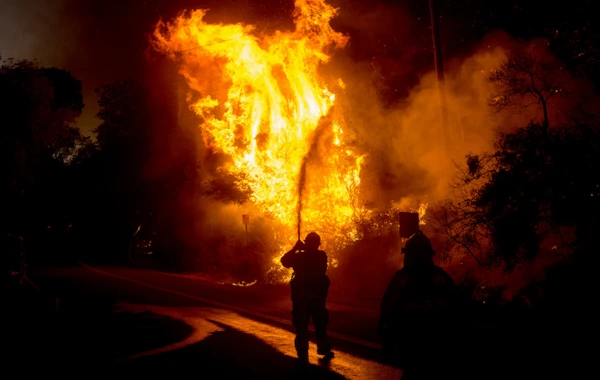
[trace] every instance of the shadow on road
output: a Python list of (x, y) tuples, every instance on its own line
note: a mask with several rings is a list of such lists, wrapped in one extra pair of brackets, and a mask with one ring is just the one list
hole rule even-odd
[(161, 347), (183, 340), (192, 333), (193, 329), (182, 321), (147, 311), (136, 313), (117, 310), (117, 305), (109, 299), (101, 297), (63, 298), (57, 305), (54, 299), (43, 297), (36, 290), (26, 291), (20, 288), (15, 288), (15, 300), (6, 304), (9, 311), (4, 330), (3, 348), (5, 362), (20, 366), (29, 366), (30, 370), (56, 371), (61, 373), (74, 371), (80, 366), (90, 366), (104, 368), (114, 363), (116, 358), (127, 356)]
[(177, 350), (122, 363), (119, 367), (120, 371), (130, 372), (135, 374), (146, 373), (150, 374), (160, 370), (166, 370), (184, 373), (194, 373), (203, 378), (213, 379), (234, 378), (287, 379), (309, 378), (314, 379), (346, 379), (341, 375), (330, 371), (318, 365), (311, 365), (303, 370), (298, 369), (296, 359), (282, 353), (260, 339), (254, 336), (213, 320), (207, 321), (219, 327), (223, 331), (216, 331), (202, 341)]
[(143, 352), (157, 349), (183, 340), (190, 335), (193, 331), (191, 327), (182, 321), (165, 316), (156, 314), (150, 311), (146, 311), (139, 313), (125, 311), (114, 314), (112, 321), (113, 330), (111, 335), (114, 337), (113, 352), (115, 358), (128, 357)]
[(138, 376), (144, 374), (155, 375), (157, 371), (166, 370), (172, 373), (191, 373), (206, 379), (238, 378), (291, 379), (307, 378), (316, 379), (344, 379), (345, 377), (328, 370), (325, 366), (311, 365), (302, 371), (298, 369), (296, 359), (282, 353), (259, 338), (213, 320), (206, 320), (218, 328), (200, 341), (166, 352), (121, 362), (116, 359), (162, 348), (184, 341), (194, 333), (194, 329), (183, 321), (149, 311), (121, 311), (111, 299), (100, 296), (62, 298), (57, 310), (53, 300), (43, 299), (35, 292), (21, 293), (13, 297), (21, 302), (9, 302), (11, 313), (6, 330), (3, 360), (16, 368), (24, 368), (28, 373), (61, 374), (76, 374), (80, 375), (118, 373)]

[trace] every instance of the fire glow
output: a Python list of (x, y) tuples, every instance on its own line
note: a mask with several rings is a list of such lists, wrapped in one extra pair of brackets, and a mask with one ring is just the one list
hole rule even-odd
[[(278, 31), (271, 35), (256, 35), (254, 26), (243, 24), (208, 24), (204, 20), (207, 10), (197, 10), (183, 14), (169, 23), (159, 22), (154, 33), (154, 48), (177, 59), (190, 90), (188, 100), (191, 108), (202, 120), (201, 128), (205, 144), (230, 156), (232, 161), (223, 169), (236, 177), (238, 187), (251, 189), (251, 201), (262, 211), (293, 231), (302, 219), (302, 234), (314, 230), (326, 235), (339, 247), (357, 239), (354, 222), (369, 213), (359, 202), (360, 173), (365, 156), (354, 147), (352, 131), (346, 125), (343, 115), (335, 110), (336, 92), (344, 91), (346, 84), (342, 78), (320, 78), (317, 67), (330, 61), (332, 52), (345, 46), (349, 38), (331, 29), (330, 21), (339, 11), (321, 0), (296, 0), (294, 15), (295, 30), (291, 31)], [(298, 192), (301, 169), (305, 160), (307, 174), (303, 185)], [(282, 249), (295, 240), (293, 234), (288, 241), (282, 242)], [(278, 256), (273, 261), (278, 265)]]

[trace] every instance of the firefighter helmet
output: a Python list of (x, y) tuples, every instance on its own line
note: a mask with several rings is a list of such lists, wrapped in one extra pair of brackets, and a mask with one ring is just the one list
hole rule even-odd
[(432, 247), (430, 240), (419, 230), (418, 232), (412, 235), (405, 244), (401, 251), (406, 254), (407, 253), (418, 253), (427, 254), (433, 256), (435, 252)]
[(321, 240), (319, 235), (315, 232), (311, 232), (306, 236), (305, 240), (305, 244), (311, 246), (317, 247), (321, 244)]

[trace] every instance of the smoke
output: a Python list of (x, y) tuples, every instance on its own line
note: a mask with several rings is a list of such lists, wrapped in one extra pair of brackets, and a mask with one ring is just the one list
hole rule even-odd
[(69, 25), (63, 23), (62, 15), (66, 4), (65, 0), (31, 2), (24, 6), (20, 0), (5, 0), (0, 3), (0, 54), (5, 58), (13, 57), (17, 59), (40, 60), (43, 64), (60, 66), (65, 63), (65, 51), (74, 41), (74, 29)]
[[(343, 55), (337, 57), (325, 71), (343, 79), (345, 86), (341, 88), (332, 80), (331, 86), (336, 92), (336, 112), (342, 114), (359, 148), (366, 156), (361, 175), (360, 198), (376, 215), (362, 233), (362, 238), (340, 254), (339, 271), (333, 271), (334, 281), (333, 293), (357, 296), (364, 296), (381, 293), (392, 275), (402, 264), (402, 257), (399, 253), (402, 244), (398, 235), (396, 211), (414, 211), (423, 203), (432, 205), (448, 196), (448, 183), (468, 152), (478, 153), (491, 150), (496, 132), (509, 128), (508, 122), (491, 114), (487, 105), (491, 90), (488, 78), (489, 70), (499, 67), (508, 54), (509, 37), (500, 33), (492, 37), (465, 57), (461, 57), (446, 62), (445, 83), (448, 112), (448, 141), (445, 145), (437, 77), (432, 68), (421, 75), (406, 97), (390, 106), (380, 88), (380, 72), (368, 62), (360, 62)], [(443, 247), (431, 236), (438, 253)], [(428, 224), (421, 227), (427, 232)]]
[(495, 126), (487, 107), (490, 88), (487, 79), (487, 71), (500, 65), (506, 56), (506, 51), (501, 47), (477, 49), (471, 56), (449, 64), (446, 73), (446, 85), (448, 108), (448, 153), (444, 154), (443, 128), (437, 80), (434, 72), (425, 73), (403, 102), (393, 107), (386, 107), (380, 98), (378, 90), (364, 64), (357, 64), (347, 61), (340, 63), (347, 85), (340, 97), (340, 106), (347, 115), (346, 119), (353, 129), (362, 147), (368, 154), (363, 172), (361, 191), (363, 196), (368, 203), (382, 208), (408, 197), (415, 197), (434, 201), (446, 197), (445, 179), (453, 171), (455, 163), (460, 161), (466, 153), (483, 151), (491, 147)]

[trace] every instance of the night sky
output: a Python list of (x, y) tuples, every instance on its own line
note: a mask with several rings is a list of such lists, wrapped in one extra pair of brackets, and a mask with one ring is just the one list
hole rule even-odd
[[(257, 25), (259, 31), (268, 32), (292, 27), (293, 0), (85, 0), (37, 0), (33, 1), (1, 0), (0, 5), (0, 54), (4, 58), (37, 59), (44, 65), (66, 68), (82, 80), (86, 107), (78, 123), (84, 133), (89, 133), (98, 123), (94, 116), (98, 110), (94, 88), (121, 78), (143, 79), (151, 73), (153, 62), (146, 57), (148, 46), (148, 35), (159, 18), (169, 20), (184, 10), (202, 8), (211, 9), (205, 20), (212, 22), (245, 22)], [(341, 8), (339, 16), (332, 22), (334, 28), (349, 35), (351, 40), (345, 51), (353, 60), (375, 62), (384, 69), (390, 87), (395, 90), (392, 96), (403, 97), (418, 80), (419, 76), (433, 68), (428, 0), (329, 0), (332, 4)], [(536, 0), (440, 0), (440, 10), (444, 58), (449, 59), (469, 54), (487, 34), (496, 30), (504, 30), (516, 38), (550, 37), (566, 28), (571, 32), (581, 30), (590, 33), (595, 26), (591, 22), (595, 14), (593, 1), (575, 0), (567, 2), (551, 2)]]

